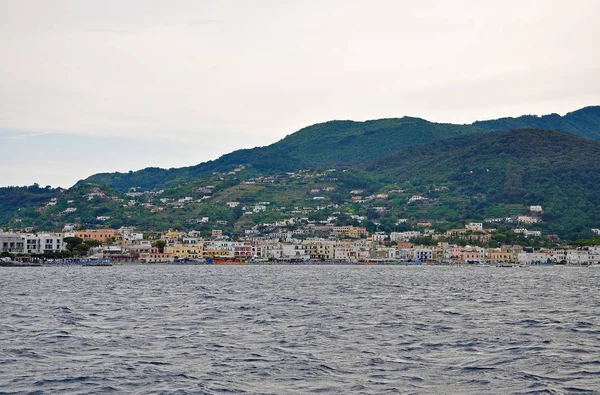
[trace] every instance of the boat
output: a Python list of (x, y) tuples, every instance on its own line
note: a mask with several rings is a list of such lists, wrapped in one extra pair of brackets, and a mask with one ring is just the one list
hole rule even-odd
[(357, 262), (358, 265), (377, 265), (378, 263), (374, 261), (362, 261), (362, 260)]
[(505, 268), (510, 267), (514, 267), (515, 265), (511, 263), (505, 262), (500, 262), (496, 264), (496, 267), (500, 267)]
[(246, 264), (246, 262), (240, 259), (236, 260), (232, 259), (214, 259), (213, 263), (219, 265), (242, 265)]
[(64, 265), (83, 266), (81, 267), (88, 266), (112, 266), (110, 259), (106, 258), (68, 258), (64, 259), (56, 259), (46, 260), (43, 264), (50, 265)]
[(36, 262), (31, 262), (25, 261), (27, 262), (14, 261), (10, 259), (4, 259), (0, 260), (0, 267), (28, 267), (41, 266), (41, 264)]

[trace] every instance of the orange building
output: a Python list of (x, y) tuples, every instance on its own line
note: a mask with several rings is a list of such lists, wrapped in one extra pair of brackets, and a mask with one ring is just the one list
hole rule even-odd
[(77, 231), (75, 232), (75, 236), (81, 238), (85, 241), (86, 240), (96, 240), (101, 242), (105, 242), (108, 239), (115, 237), (115, 229), (93, 229), (89, 230)]

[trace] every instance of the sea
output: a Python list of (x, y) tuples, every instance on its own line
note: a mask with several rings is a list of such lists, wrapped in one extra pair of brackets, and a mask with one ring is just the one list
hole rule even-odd
[(541, 394), (600, 393), (600, 268), (556, 267), (378, 266), (128, 266), (102, 267), (52, 267), (0, 268), (0, 394), (86, 394), (109, 393), (160, 394)]

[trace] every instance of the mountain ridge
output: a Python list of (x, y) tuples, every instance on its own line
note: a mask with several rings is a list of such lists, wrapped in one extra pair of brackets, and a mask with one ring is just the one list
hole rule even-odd
[(415, 145), (466, 134), (471, 135), (510, 129), (534, 128), (564, 131), (590, 138), (600, 140), (600, 106), (590, 106), (568, 113), (563, 117), (557, 114), (538, 116), (527, 115), (516, 118), (503, 118), (486, 121), (478, 121), (466, 125), (432, 122), (416, 117), (388, 118), (358, 122), (345, 120), (337, 120), (320, 123), (303, 128), (268, 146), (237, 150), (210, 161), (187, 167), (167, 169), (149, 168), (127, 173), (98, 173), (80, 181), (100, 184), (123, 191), (133, 187), (152, 189), (160, 185), (170, 186), (227, 170), (240, 165), (251, 165), (263, 173), (289, 171), (329, 164), (334, 165), (341, 162), (350, 163), (372, 160)]
[(432, 143), (421, 146), (409, 155), (402, 151), (368, 163), (364, 166), (365, 170), (383, 175), (384, 179), (393, 180), (398, 178), (432, 184), (449, 182), (457, 195), (477, 196), (481, 210), (472, 216), (485, 217), (485, 206), (504, 204), (541, 205), (547, 209), (545, 220), (551, 220), (547, 230), (555, 233), (564, 234), (574, 229), (597, 226), (600, 219), (600, 205), (597, 200), (600, 193), (600, 163), (592, 158), (600, 158), (600, 141), (573, 135), (566, 132), (535, 129), (518, 129), (493, 133), (465, 139), (455, 138), (451, 148), (444, 147), (442, 142), (438, 148)]
[[(600, 165), (596, 159), (600, 156), (600, 141), (566, 132), (537, 129), (492, 130), (493, 123), (480, 127), (434, 123), (420, 119), (406, 117), (362, 122), (336, 121), (310, 126), (269, 146), (235, 151), (218, 159), (186, 168), (172, 169), (147, 168), (137, 172), (96, 174), (67, 190), (46, 188), (40, 186), (0, 188), (0, 226), (56, 229), (69, 222), (92, 227), (137, 226), (146, 230), (197, 229), (205, 233), (217, 226), (230, 234), (238, 234), (266, 222), (281, 221), (303, 211), (311, 220), (323, 221), (343, 215), (335, 223), (360, 225), (355, 218), (366, 219), (364, 223), (370, 231), (398, 231), (418, 228), (420, 223), (430, 222), (441, 229), (471, 221), (484, 222), (489, 217), (500, 219), (517, 215), (527, 215), (529, 205), (541, 205), (545, 209), (540, 221), (529, 225), (535, 230), (557, 234), (564, 238), (586, 238), (600, 223)], [(595, 125), (597, 106), (574, 112), (580, 130), (600, 130), (600, 118)], [(503, 233), (517, 226), (516, 222), (500, 224)], [(541, 117), (525, 116), (517, 122), (540, 121)], [(227, 202), (240, 202), (239, 208), (233, 209), (227, 206)], [(245, 212), (256, 205), (260, 206), (257, 212)], [(411, 203), (413, 196), (425, 198)], [(197, 222), (203, 218), (210, 218), (210, 222)], [(402, 224), (397, 222), (400, 217), (408, 221)], [(557, 115), (543, 121), (558, 120)]]

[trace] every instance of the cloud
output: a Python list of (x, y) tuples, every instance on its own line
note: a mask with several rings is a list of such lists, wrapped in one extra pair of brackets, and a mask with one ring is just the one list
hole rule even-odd
[[(600, 27), (595, 18), (600, 12), (598, 0), (546, 1), (541, 8), (538, 0), (511, 0), (503, 2), (424, 0), (417, 3), (404, 0), (332, 0), (326, 1), (258, 0), (251, 2), (235, 0), (182, 0), (177, 2), (109, 0), (98, 2), (32, 0), (28, 2), (0, 2), (0, 53), (11, 61), (0, 62), (0, 156), (26, 159), (38, 144), (37, 156), (68, 155), (67, 149), (84, 151), (86, 162), (100, 157), (96, 170), (140, 168), (149, 165), (170, 167), (204, 161), (238, 148), (269, 144), (307, 125), (334, 119), (360, 120), (411, 115), (434, 121), (463, 123), (525, 113), (562, 113), (600, 102), (600, 53), (596, 50)], [(126, 147), (127, 151), (114, 156), (115, 146)], [(65, 167), (75, 175), (78, 165)], [(34, 178), (35, 166), (26, 175)], [(112, 160), (102, 162), (108, 152)]]
[(51, 133), (45, 132), (33, 132), (14, 130), (0, 130), (0, 139), (9, 140), (19, 140), (26, 139), (47, 135)]
[(133, 34), (133, 32), (132, 31), (113, 29), (86, 29), (85, 32), (89, 33), (93, 33), (118, 34)]
[(199, 27), (209, 26), (212, 25), (216, 25), (224, 23), (225, 22), (221, 20), (211, 19), (191, 19), (189, 23), (190, 26)]

